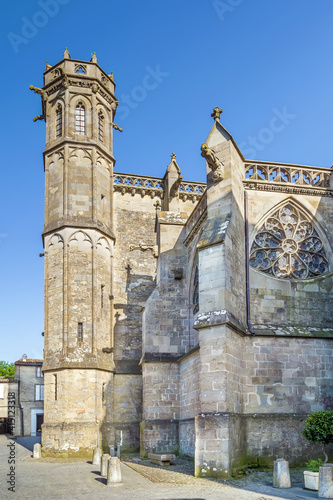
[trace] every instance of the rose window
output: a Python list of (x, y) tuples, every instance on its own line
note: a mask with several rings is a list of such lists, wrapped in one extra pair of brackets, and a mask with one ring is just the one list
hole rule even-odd
[(311, 278), (328, 272), (328, 263), (323, 244), (318, 234), (308, 216), (307, 216), (292, 204), (288, 203), (272, 214), (263, 224), (257, 234), (251, 248), (250, 257), (250, 266), (256, 270), (270, 274), (278, 278), (299, 279)]

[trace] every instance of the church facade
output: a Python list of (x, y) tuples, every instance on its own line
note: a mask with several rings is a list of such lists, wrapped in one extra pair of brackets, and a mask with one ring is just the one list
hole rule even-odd
[(200, 151), (207, 171), (207, 183), (184, 181), (174, 153), (163, 178), (114, 172), (113, 137), (117, 104), (114, 79), (99, 67), (95, 53), (89, 63), (72, 59), (66, 49), (63, 60), (45, 70), (43, 88), (30, 87), (42, 97), (43, 114), (38, 117), (46, 121), (46, 147), (44, 153), (46, 193), (43, 238), (45, 251), (44, 422), (42, 429), (43, 455), (69, 456), (90, 454), (93, 447), (118, 443), (121, 435), (123, 450), (140, 451), (143, 456), (151, 451), (174, 452), (195, 457), (196, 476), (228, 477), (235, 468), (248, 463), (269, 463), (281, 456), (296, 464), (306, 457), (310, 449), (301, 434), (302, 423), (311, 411), (333, 407), (333, 319), (332, 315), (333, 295), (333, 171), (323, 168), (246, 160), (232, 137), (220, 122), (221, 109), (213, 109), (213, 126)]

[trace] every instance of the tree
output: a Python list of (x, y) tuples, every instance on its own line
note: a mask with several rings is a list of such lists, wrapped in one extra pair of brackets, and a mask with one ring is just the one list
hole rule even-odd
[(319, 410), (321, 411), (314, 412), (309, 416), (305, 422), (305, 427), (302, 433), (307, 440), (314, 443), (320, 443), (323, 447), (323, 451), (325, 458), (324, 464), (328, 462), (328, 458), (325, 447), (328, 444), (333, 442), (333, 410)]
[(0, 361), (0, 376), (13, 377), (14, 377), (15, 373), (15, 368), (14, 363), (9, 363), (4, 361)]

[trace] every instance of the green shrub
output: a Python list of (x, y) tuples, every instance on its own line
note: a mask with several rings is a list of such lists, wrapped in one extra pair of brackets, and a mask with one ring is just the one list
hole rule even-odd
[(305, 463), (306, 467), (306, 470), (313, 472), (319, 472), (319, 467), (323, 465), (323, 462), (321, 458), (316, 459), (318, 460), (309, 460), (309, 461)]
[(9, 363), (5, 361), (0, 361), (0, 376), (13, 377), (14, 377), (15, 373), (15, 368), (14, 363)]
[(333, 442), (333, 410), (321, 410), (313, 413), (306, 419), (304, 429), (302, 433), (307, 440), (311, 442), (316, 443), (322, 444), (323, 448), (323, 452), (325, 457), (325, 464), (328, 460), (328, 457), (326, 453), (325, 446), (328, 444)]

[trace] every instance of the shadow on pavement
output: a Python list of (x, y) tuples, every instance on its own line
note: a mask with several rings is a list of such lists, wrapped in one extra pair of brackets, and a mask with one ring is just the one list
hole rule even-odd
[[(26, 436), (24, 437), (20, 437), (14, 438), (17, 443), (32, 452), (33, 451), (33, 447), (35, 443), (41, 443), (41, 437), (39, 436)], [(13, 438), (9, 438), (12, 439), (14, 439)]]
[(106, 478), (104, 478), (98, 477), (100, 478), (95, 478), (95, 480), (101, 483), (106, 485), (107, 483), (107, 482)]

